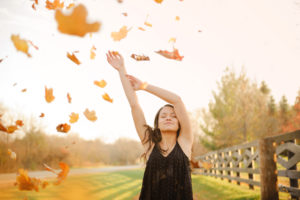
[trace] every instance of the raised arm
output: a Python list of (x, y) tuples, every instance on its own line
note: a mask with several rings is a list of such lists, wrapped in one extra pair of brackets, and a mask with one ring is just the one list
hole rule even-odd
[[(115, 52), (110, 52), (110, 51), (106, 54), (108, 63), (119, 72), (120, 79), (126, 96), (131, 108), (132, 115), (137, 133), (143, 145), (143, 140), (148, 138), (144, 138), (145, 136), (145, 131), (146, 129), (144, 125), (146, 125), (146, 121), (144, 115), (144, 114), (138, 102), (134, 86), (132, 85), (126, 76), (126, 70), (124, 64), (124, 60), (122, 56), (119, 53)], [(144, 145), (145, 148), (149, 148), (148, 147)]]
[(190, 145), (192, 145), (193, 141), (193, 137), (191, 129), (191, 126), (188, 114), (184, 104), (181, 98), (177, 95), (167, 90), (154, 86), (150, 84), (145, 85), (145, 87), (141, 87), (143, 84), (140, 80), (133, 76), (129, 75), (127, 75), (127, 76), (132, 84), (136, 84), (138, 86), (134, 86), (137, 88), (142, 89), (154, 95), (171, 104), (174, 106), (174, 110), (179, 121), (181, 126), (181, 130), (180, 135), (178, 139), (182, 140), (186, 143)]

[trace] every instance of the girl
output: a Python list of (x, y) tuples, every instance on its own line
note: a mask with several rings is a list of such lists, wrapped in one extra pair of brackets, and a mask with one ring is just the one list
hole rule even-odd
[[(189, 164), (189, 160), (191, 160), (191, 152), (193, 141), (193, 137), (189, 118), (184, 104), (179, 96), (171, 92), (149, 84), (145, 84), (135, 77), (127, 74), (125, 69), (123, 57), (119, 53), (109, 51), (106, 55), (109, 64), (118, 71), (123, 88), (131, 108), (132, 115), (137, 133), (145, 150), (144, 157), (146, 161), (146, 168), (144, 174), (142, 187), (139, 200), (188, 200), (193, 199), (191, 179), (191, 172)], [(169, 103), (158, 110), (154, 122), (154, 128), (151, 128), (146, 122), (143, 111), (140, 106), (135, 91), (143, 90), (152, 94)]]

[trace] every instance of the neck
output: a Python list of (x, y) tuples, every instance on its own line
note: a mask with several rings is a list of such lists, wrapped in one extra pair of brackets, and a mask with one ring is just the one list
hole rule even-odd
[(162, 138), (161, 142), (160, 143), (164, 146), (168, 147), (172, 147), (176, 142), (177, 138), (177, 133), (175, 132), (161, 132)]

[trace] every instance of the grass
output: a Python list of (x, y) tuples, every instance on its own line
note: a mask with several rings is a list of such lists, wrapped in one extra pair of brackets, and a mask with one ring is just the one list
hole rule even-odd
[[(84, 175), (74, 175), (69, 177), (57, 187), (51, 184), (46, 188), (42, 189), (38, 192), (32, 191), (19, 191), (15, 186), (8, 186), (4, 188), (0, 188), (0, 199), (19, 200), (23, 200), (26, 196), (28, 200), (80, 200), (82, 199), (99, 200), (103, 199), (108, 200), (119, 200), (117, 199), (127, 200), (138, 199), (138, 198), (142, 183), (142, 179), (144, 171), (142, 168), (138, 170), (128, 170), (116, 172), (101, 173)], [(211, 177), (196, 175), (192, 175), (194, 199), (199, 200), (212, 200), (210, 199), (219, 200), (255, 200), (260, 198), (260, 194), (259, 189), (250, 190), (245, 186), (238, 186), (234, 184)]]

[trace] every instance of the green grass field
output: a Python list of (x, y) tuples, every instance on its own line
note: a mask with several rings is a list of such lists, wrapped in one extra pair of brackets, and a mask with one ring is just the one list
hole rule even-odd
[[(144, 170), (140, 169), (141, 170), (130, 170), (115, 172), (70, 176), (58, 186), (52, 185), (50, 179), (50, 184), (47, 188), (42, 189), (38, 192), (32, 191), (20, 191), (14, 186), (8, 186), (4, 188), (0, 188), (0, 200), (23, 200), (26, 198), (29, 200), (82, 200), (98, 200), (103, 199), (107, 200), (128, 199), (138, 199), (139, 194), (141, 187), (143, 174)], [(192, 175), (194, 199), (199, 200), (254, 200), (260, 198), (260, 193), (258, 189), (253, 191), (248, 189), (246, 186), (240, 186), (213, 178), (199, 175)], [(286, 199), (284, 197), (280, 199)]]

